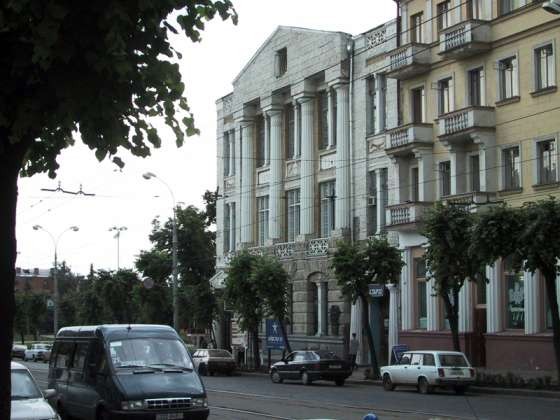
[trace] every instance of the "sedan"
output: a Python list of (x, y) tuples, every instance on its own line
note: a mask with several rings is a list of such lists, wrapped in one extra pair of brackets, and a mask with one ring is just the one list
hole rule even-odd
[(276, 383), (280, 383), (287, 379), (301, 380), (303, 384), (310, 385), (313, 381), (320, 380), (334, 381), (337, 386), (343, 386), (346, 380), (351, 374), (351, 367), (349, 363), (343, 360), (331, 351), (315, 350), (317, 351), (296, 351), (291, 353), (285, 358), (271, 366), (270, 375), (272, 382)]
[(11, 362), (11, 420), (33, 420), (37, 419), (60, 420), (60, 418), (46, 400), (55, 397), (56, 391), (51, 389), (47, 390), (43, 394), (38, 387), (30, 372), (26, 367), (19, 363)]
[(224, 373), (230, 375), (233, 373), (236, 367), (235, 361), (232, 355), (229, 351), (221, 349), (197, 349), (192, 356), (196, 368), (199, 374), (204, 376), (208, 374), (212, 376), (216, 372)]
[(26, 350), (24, 356), (24, 361), (30, 360), (34, 361), (39, 360), (44, 360), (46, 351), (50, 353), (52, 346), (53, 345), (44, 343), (38, 343), (36, 344), (32, 344), (30, 349)]
[(460, 352), (442, 351), (410, 351), (403, 354), (398, 364), (382, 367), (381, 372), (384, 389), (391, 392), (397, 385), (411, 385), (416, 386), (419, 392), (423, 394), (430, 393), (435, 387), (448, 388), (453, 388), (457, 394), (463, 394), (475, 378), (475, 370), (470, 364), (464, 354)]
[(25, 351), (27, 350), (27, 346), (26, 345), (22, 345), (14, 344), (12, 348), (12, 357), (14, 358), (18, 357), (19, 358), (24, 359), (25, 355)]

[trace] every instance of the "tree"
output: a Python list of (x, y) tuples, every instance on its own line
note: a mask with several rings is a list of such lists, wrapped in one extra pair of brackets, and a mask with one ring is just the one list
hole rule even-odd
[(374, 378), (379, 378), (379, 369), (372, 332), (369, 321), (369, 284), (376, 284), (397, 283), (403, 263), (398, 249), (390, 245), (385, 237), (370, 239), (365, 246), (357, 243), (353, 244), (341, 240), (333, 257), (332, 267), (343, 296), (354, 303), (359, 299), (362, 307), (362, 320), (368, 343), (372, 370)]
[(474, 215), (463, 206), (438, 204), (425, 215), (422, 233), (427, 239), (428, 245), (425, 256), (427, 271), (427, 277), (434, 280), (434, 292), (442, 298), (452, 334), (453, 347), (456, 351), (460, 351), (460, 344), (458, 328), (459, 304), (459, 293), (465, 281), (475, 281), (480, 278), (484, 278), (485, 264), (477, 255), (469, 252), (473, 236), (474, 222)]
[(100, 296), (105, 309), (104, 313), (108, 315), (108, 322), (122, 324), (135, 322), (138, 312), (134, 304), (133, 295), (133, 289), (139, 285), (139, 281), (136, 273), (128, 269), (122, 269), (115, 272), (111, 271), (99, 270), (97, 274)]
[(264, 316), (272, 316), (279, 322), (286, 349), (289, 353), (292, 351), (286, 331), (287, 299), (287, 294), (289, 278), (288, 274), (282, 265), (276, 258), (265, 256), (254, 256), (253, 269), (251, 275), (253, 284), (256, 284), (260, 299), (263, 303), (264, 311)]
[(560, 258), (560, 244), (558, 240), (560, 236), (560, 203), (556, 198), (551, 198), (525, 204), (520, 208), (512, 208), (505, 205), (495, 207), (480, 217), (474, 230), (471, 253), (476, 253), (486, 264), (491, 265), (501, 258), (511, 258), (514, 269), (530, 271), (532, 273), (539, 271), (544, 278), (547, 297), (552, 317), (553, 341), (558, 377), (560, 379), (560, 321), (558, 303), (558, 291), (556, 287), (556, 279), (558, 272), (558, 262)]
[(15, 328), (19, 334), (22, 342), (23, 343), (25, 339), (25, 334), (33, 333), (35, 341), (36, 339), (37, 341), (40, 328), (47, 313), (47, 300), (45, 295), (34, 293), (28, 291), (18, 292), (15, 297), (17, 302), (15, 317)]
[(238, 318), (238, 322), (241, 330), (248, 331), (252, 339), (252, 350), (256, 369), (260, 369), (259, 342), (259, 327), (264, 317), (265, 312), (264, 305), (258, 286), (252, 273), (254, 265), (255, 257), (245, 251), (233, 257), (230, 263), (230, 268), (225, 283), (224, 297), (226, 301)]
[(16, 330), (20, 337), (21, 344), (25, 344), (25, 336), (28, 330), (27, 315), (27, 307), (26, 294), (23, 292), (17, 292), (15, 295), (15, 309), (14, 326), (15, 332)]
[(218, 193), (207, 190), (203, 195), (203, 199), (205, 203), (205, 213), (207, 221), (208, 226), (216, 224), (216, 207), (217, 197)]
[(138, 318), (139, 322), (146, 323), (151, 323), (172, 325), (172, 305), (171, 288), (167, 281), (171, 271), (171, 257), (164, 251), (160, 251), (153, 249), (149, 251), (142, 251), (137, 259), (135, 264), (137, 269), (146, 278), (150, 278), (153, 282), (153, 287), (148, 289), (141, 285), (134, 290), (134, 298), (139, 309)]
[(16, 241), (15, 232), (18, 176), (46, 172), (53, 178), (59, 165), (56, 159), (61, 150), (74, 144), (73, 136), (78, 134), (100, 161), (110, 156), (117, 165), (124, 165), (117, 153), (124, 148), (136, 156), (148, 157), (152, 147), (161, 147), (161, 138), (153, 123), (154, 119), (163, 120), (173, 131), (178, 146), (182, 145), (185, 135), (197, 134), (185, 97), (178, 64), (172, 61), (182, 56), (170, 45), (170, 33), (183, 33), (193, 41), (199, 41), (205, 22), (219, 14), (221, 18), (236, 21), (237, 17), (230, 0), (151, 0), (118, 2), (103, 0), (91, 2), (56, 0), (41, 2), (26, 0), (7, 0), (0, 5), (1, 44), (0, 75), (0, 154), (0, 237), (4, 245), (0, 248), (0, 375), (0, 418), (10, 418), (10, 364), (13, 335)]

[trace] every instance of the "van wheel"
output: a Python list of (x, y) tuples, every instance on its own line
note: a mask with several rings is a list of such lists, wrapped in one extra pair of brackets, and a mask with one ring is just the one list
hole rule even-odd
[(463, 395), (466, 391), (467, 387), (465, 386), (456, 386), (455, 385), (454, 390), (457, 395)]
[(393, 384), (389, 374), (387, 373), (386, 372), (383, 376), (383, 386), (385, 391), (392, 391), (395, 389), (395, 385)]
[(206, 367), (207, 366), (203, 364), (199, 366), (198, 371), (199, 375), (204, 376), (206, 376), (208, 372)]
[(427, 379), (424, 377), (422, 377), (418, 379), (418, 391), (422, 394), (428, 394), (432, 392), (432, 388), (428, 383)]

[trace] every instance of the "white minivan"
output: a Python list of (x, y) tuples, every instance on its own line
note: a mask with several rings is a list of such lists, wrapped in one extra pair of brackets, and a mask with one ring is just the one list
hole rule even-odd
[(436, 387), (453, 388), (457, 394), (463, 394), (466, 390), (475, 380), (475, 371), (463, 353), (448, 351), (408, 351), (403, 354), (398, 364), (381, 367), (381, 374), (385, 391), (391, 391), (398, 385), (409, 385), (416, 386), (420, 393), (426, 394), (431, 392)]

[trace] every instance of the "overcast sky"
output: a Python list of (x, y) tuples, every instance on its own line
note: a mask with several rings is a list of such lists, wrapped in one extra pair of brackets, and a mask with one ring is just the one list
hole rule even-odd
[[(174, 192), (177, 201), (202, 207), (201, 197), (206, 189), (216, 189), (216, 139), (215, 100), (232, 91), (231, 82), (269, 35), (280, 25), (346, 32), (357, 35), (395, 17), (396, 12), (394, 0), (237, 0), (233, 0), (239, 16), (238, 26), (217, 19), (206, 26), (201, 43), (193, 44), (184, 38), (177, 38), (174, 47), (183, 53), (181, 68), (187, 98), (201, 135), (187, 139), (183, 148), (176, 148), (172, 135), (165, 131), (162, 148), (153, 152), (151, 157), (144, 159), (123, 155), (126, 165), (122, 172), (109, 162), (99, 163), (91, 152), (77, 139), (75, 146), (63, 152), (58, 159), (61, 167), (55, 180), (43, 175), (20, 179), (17, 221), (18, 257), (17, 266), (24, 268), (52, 268), (54, 247), (47, 233), (31, 229), (37, 224), (48, 230), (56, 237), (70, 226), (79, 226), (79, 232), (66, 232), (60, 239), (58, 249), (59, 261), (66, 261), (75, 272), (86, 274), (91, 264), (97, 269), (117, 269), (117, 245), (110, 226), (127, 226), (120, 240), (120, 268), (133, 268), (135, 257), (141, 249), (148, 249), (150, 245), (148, 238), (154, 216), (171, 217), (172, 200), (165, 186), (154, 180), (146, 181), (140, 175), (150, 170), (167, 182)], [(40, 188), (56, 188), (59, 180), (63, 189), (77, 191), (82, 183), (84, 193), (95, 193), (96, 197), (74, 196), (44, 192)]]

